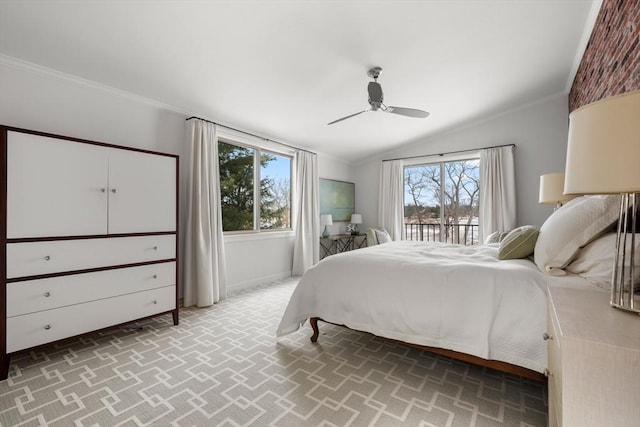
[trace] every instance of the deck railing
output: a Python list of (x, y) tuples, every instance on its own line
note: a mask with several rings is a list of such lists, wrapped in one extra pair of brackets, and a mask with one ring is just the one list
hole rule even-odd
[[(479, 228), (478, 224), (467, 224), (449, 223), (444, 225), (445, 238), (441, 241), (448, 243), (452, 243), (466, 245), (474, 245), (478, 244), (478, 232)], [(405, 223), (405, 240), (430, 241), (440, 242), (441, 224), (427, 223)]]

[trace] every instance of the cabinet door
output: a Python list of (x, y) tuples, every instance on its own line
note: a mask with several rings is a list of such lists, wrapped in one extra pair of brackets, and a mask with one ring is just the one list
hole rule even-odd
[(109, 155), (109, 202), (108, 231), (112, 234), (122, 233), (166, 231), (176, 231), (176, 183), (177, 163), (175, 158), (171, 157), (124, 150), (112, 149)]
[(7, 141), (7, 238), (16, 238), (90, 235), (105, 234), (107, 230), (107, 171), (108, 163), (107, 150), (103, 147), (24, 133), (9, 131)]

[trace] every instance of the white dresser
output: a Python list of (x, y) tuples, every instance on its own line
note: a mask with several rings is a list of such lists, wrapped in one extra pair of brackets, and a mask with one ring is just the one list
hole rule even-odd
[(0, 165), (3, 180), (0, 210), (2, 217), (0, 228), (2, 265), (0, 291), (0, 380), (7, 377), (11, 354), (62, 339), (160, 314), (172, 313), (174, 324), (178, 323), (177, 191), (178, 161), (177, 156), (0, 126)]
[(609, 293), (603, 292), (549, 287), (549, 294), (548, 341), (549, 389), (549, 427), (640, 427), (640, 316), (609, 307)]

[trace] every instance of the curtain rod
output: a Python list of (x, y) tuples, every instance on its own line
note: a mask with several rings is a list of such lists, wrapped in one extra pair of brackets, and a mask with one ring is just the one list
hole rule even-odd
[(442, 156), (452, 154), (456, 154), (460, 153), (471, 152), (487, 149), (505, 147), (511, 146), (515, 148), (517, 146), (513, 144), (506, 144), (486, 147), (482, 147), (473, 149), (460, 150), (442, 153), (430, 154), (412, 156), (382, 160), (382, 162), (392, 161), (399, 160), (404, 160), (418, 158), (427, 157)]
[(220, 126), (231, 130), (255, 137), (262, 140), (272, 142), (278, 144), (297, 150), (308, 152), (312, 154), (318, 154), (309, 150), (294, 146), (267, 138), (245, 131), (238, 129), (222, 124), (195, 116), (192, 116), (184, 120), (188, 121), (192, 119), (196, 119), (200, 120)]

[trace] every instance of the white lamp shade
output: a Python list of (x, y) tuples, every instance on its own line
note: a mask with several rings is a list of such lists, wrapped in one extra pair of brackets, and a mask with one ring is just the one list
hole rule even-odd
[(332, 216), (331, 214), (325, 214), (320, 216), (320, 222), (321, 226), (333, 225)]
[(544, 204), (562, 204), (574, 198), (574, 195), (563, 195), (565, 175), (564, 173), (551, 173), (540, 176), (539, 203)]
[(362, 224), (362, 215), (360, 214), (353, 214), (352, 213), (350, 222), (353, 224)]
[(597, 101), (576, 110), (570, 114), (564, 194), (607, 194), (640, 192), (640, 168), (638, 164), (640, 157), (640, 90)]

